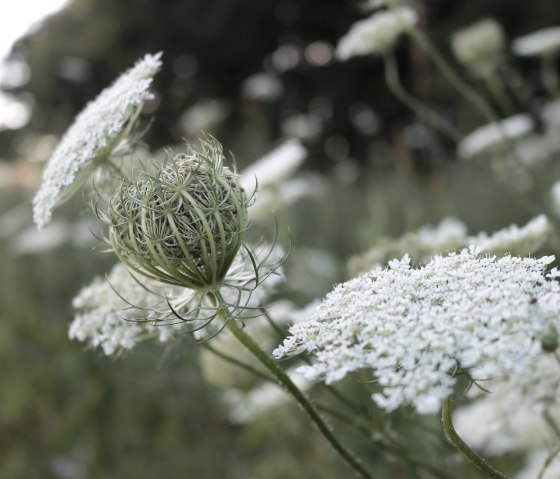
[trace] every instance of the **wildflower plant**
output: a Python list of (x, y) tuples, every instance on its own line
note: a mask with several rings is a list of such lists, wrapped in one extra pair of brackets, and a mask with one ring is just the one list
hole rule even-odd
[(147, 54), (129, 70), (121, 75), (112, 85), (101, 92), (76, 118), (53, 153), (44, 171), (42, 184), (34, 199), (34, 221), (41, 230), (50, 222), (54, 209), (69, 199), (84, 183), (93, 172), (101, 165), (113, 165), (112, 161), (120, 154), (118, 149), (129, 136), (135, 126), (144, 103), (153, 97), (150, 90), (154, 77), (161, 67), (161, 53), (153, 55)]

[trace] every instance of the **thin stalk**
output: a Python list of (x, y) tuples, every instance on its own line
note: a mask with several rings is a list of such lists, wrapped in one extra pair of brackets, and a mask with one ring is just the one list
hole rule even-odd
[(482, 457), (465, 443), (457, 433), (453, 425), (452, 421), (451, 398), (446, 398), (443, 403), (441, 416), (442, 420), (443, 428), (447, 436), (453, 445), (475, 465), (491, 479), (507, 479), (507, 476), (495, 469)]
[(362, 478), (369, 479), (373, 479), (373, 477), (350, 451), (345, 448), (338, 440), (331, 429), (320, 415), (312, 404), (302, 392), (293, 382), (285, 371), (242, 329), (228, 315), (227, 309), (222, 298), (219, 293), (213, 293), (213, 296), (221, 306), (219, 316), (224, 324), (230, 331), (274, 376), (278, 382), (298, 403), (303, 409), (325, 438), (350, 467), (356, 471)]
[(560, 448), (556, 448), (555, 450), (550, 453), (544, 462), (538, 475), (536, 479), (543, 479), (545, 473), (548, 468), (552, 462), (560, 452)]
[(274, 382), (274, 378), (251, 366), (241, 361), (234, 357), (222, 352), (215, 348), (211, 346), (207, 343), (200, 343), (201, 346), (217, 356), (223, 360), (231, 363), (235, 365), (244, 370), (253, 374), (259, 378), (266, 381), (270, 381)]
[(515, 111), (514, 106), (505, 88), (502, 80), (497, 72), (492, 71), (487, 73), (484, 77), (484, 81), (488, 90), (500, 107), (503, 113), (508, 116), (513, 115)]
[(397, 64), (393, 51), (384, 55), (385, 65), (385, 77), (386, 83), (391, 92), (406, 106), (415, 113), (418, 117), (438, 130), (450, 139), (456, 143), (460, 142), (462, 137), (458, 130), (445, 119), (411, 94), (406, 90), (400, 81)]
[[(334, 397), (343, 404), (350, 409), (359, 414), (363, 414), (363, 410), (357, 405), (347, 398), (341, 393), (332, 386), (321, 383), (324, 388)], [(283, 340), (285, 337), (284, 333), (276, 323), (265, 308), (261, 306), (260, 310), (267, 321), (271, 327), (275, 332), (278, 336), (280, 340)], [(310, 365), (310, 360), (304, 356), (303, 361)]]
[(555, 96), (560, 95), (560, 84), (558, 76), (557, 65), (557, 61), (558, 57), (554, 54), (550, 54), (544, 56), (542, 60), (542, 67), (543, 83), (547, 91), (550, 95)]

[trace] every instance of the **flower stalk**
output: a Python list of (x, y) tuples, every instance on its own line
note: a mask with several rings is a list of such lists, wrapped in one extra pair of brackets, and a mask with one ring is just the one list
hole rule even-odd
[(441, 415), (443, 428), (448, 438), (451, 442), (458, 450), (491, 479), (507, 479), (507, 477), (493, 467), (481, 456), (463, 441), (456, 431), (452, 421), (452, 417), (451, 398), (448, 398), (443, 401)]

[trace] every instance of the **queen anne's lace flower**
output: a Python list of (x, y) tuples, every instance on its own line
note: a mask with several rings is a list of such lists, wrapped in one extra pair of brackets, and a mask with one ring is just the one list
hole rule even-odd
[(444, 257), (437, 256), (423, 268), (413, 269), (408, 257), (390, 262), (388, 269), (377, 269), (338, 286), (326, 297), (315, 314), (290, 328), (291, 335), (273, 353), (278, 358), (306, 351), (314, 356), (313, 363), (300, 369), (306, 377), (331, 383), (358, 369), (370, 368), (382, 391), (372, 397), (378, 405), (389, 411), (410, 403), (421, 413), (433, 413), (439, 409), (442, 401), (452, 393), (458, 372), (467, 374), (475, 380), (483, 380), (509, 373), (523, 372), (541, 351), (540, 336), (560, 314), (560, 287), (556, 281), (544, 277), (544, 270), (555, 258), (545, 257), (540, 259), (509, 257), (498, 258), (482, 256), (475, 247)]
[(147, 55), (132, 68), (120, 76), (111, 86), (107, 88), (78, 115), (52, 155), (44, 172), (42, 184), (34, 199), (34, 220), (40, 229), (48, 224), (56, 206), (62, 203), (72, 196), (98, 164), (104, 160), (120, 142), (123, 131), (135, 120), (144, 102), (152, 97), (149, 91), (154, 76), (161, 67), (161, 53), (154, 55)]
[(560, 51), (560, 26), (556, 26), (540, 30), (516, 39), (512, 45), (512, 49), (515, 54), (521, 56), (544, 56), (556, 54)]
[(534, 124), (531, 118), (525, 114), (519, 114), (502, 120), (500, 124), (492, 123), (478, 128), (466, 136), (458, 146), (459, 155), (463, 158), (468, 159), (502, 146), (509, 140), (515, 141), (523, 138), (533, 131)]
[(501, 26), (493, 18), (486, 18), (454, 33), (451, 44), (455, 55), (459, 61), (469, 68), (473, 69), (477, 73), (484, 74), (491, 70), (503, 54), (505, 47), (505, 35)]
[(385, 11), (377, 13), (366, 19), (356, 22), (347, 34), (341, 38), (336, 50), (336, 55), (339, 60), (347, 60), (355, 56), (359, 56), (371, 54), (383, 54), (392, 48), (400, 35), (406, 32), (406, 29), (417, 22), (418, 17), (415, 11), (408, 7), (401, 7), (391, 11)]

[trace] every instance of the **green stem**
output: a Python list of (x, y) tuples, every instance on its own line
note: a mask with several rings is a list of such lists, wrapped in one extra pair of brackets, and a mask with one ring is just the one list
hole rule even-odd
[(513, 115), (515, 111), (514, 106), (510, 98), (498, 73), (494, 71), (487, 73), (484, 77), (484, 81), (488, 90), (500, 107), (503, 113), (508, 116)]
[(412, 95), (405, 89), (400, 81), (397, 63), (393, 51), (384, 55), (385, 65), (385, 79), (388, 87), (393, 94), (406, 106), (410, 109), (421, 119), (434, 127), (440, 131), (446, 136), (456, 143), (460, 142), (462, 138), (458, 130), (446, 120)]
[(493, 479), (507, 479), (507, 477), (495, 469), (482, 457), (465, 443), (457, 433), (452, 422), (451, 397), (444, 400), (442, 408), (442, 420), (443, 428), (447, 436), (453, 445), (474, 464), (489, 477)]
[(545, 87), (547, 91), (550, 95), (555, 96), (560, 95), (560, 87), (557, 68), (557, 58), (558, 58), (556, 54), (548, 54), (543, 57), (542, 62), (542, 68), (543, 82)]
[(276, 379), (285, 389), (299, 404), (304, 410), (326, 439), (336, 451), (346, 462), (351, 467), (363, 478), (368, 479), (374, 478), (355, 457), (337, 439), (330, 428), (319, 414), (315, 408), (302, 392), (293, 382), (285, 371), (264, 351), (260, 347), (247, 333), (236, 324), (235, 320), (228, 317), (228, 313), (223, 301), (219, 293), (213, 293), (219, 305), (221, 305), (220, 316), (225, 325), (240, 342), (273, 374)]
[(556, 448), (555, 450), (550, 453), (544, 462), (538, 475), (536, 479), (543, 479), (545, 473), (548, 468), (552, 462), (560, 452), (560, 448)]
[(268, 381), (275, 381), (272, 377), (245, 363), (241, 361), (234, 357), (222, 352), (211, 346), (207, 343), (200, 343), (201, 346), (209, 351), (218, 357), (223, 360), (231, 363), (263, 380)]

